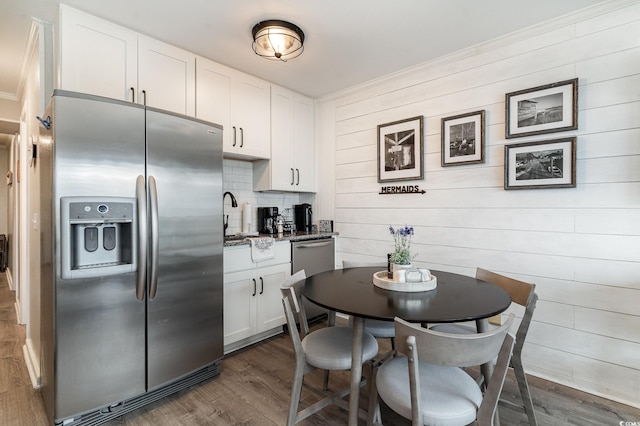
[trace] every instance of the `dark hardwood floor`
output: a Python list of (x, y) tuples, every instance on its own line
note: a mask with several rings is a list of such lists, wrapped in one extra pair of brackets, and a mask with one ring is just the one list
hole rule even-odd
[[(112, 425), (144, 426), (159, 425), (285, 425), (293, 370), (294, 358), (289, 336), (283, 334), (225, 357), (221, 375), (106, 423)], [(14, 306), (15, 295), (10, 291), (4, 273), (0, 273), (0, 426), (22, 426), (45, 425), (47, 421), (40, 393), (32, 389), (22, 352), (25, 337), (24, 327), (17, 325)], [(622, 422), (640, 422), (640, 410), (604, 399), (531, 376), (530, 383), (539, 425), (617, 426)], [(300, 424), (305, 425), (346, 425), (347, 412), (336, 406), (330, 406)], [(502, 403), (499, 408), (502, 425), (528, 425), (525, 414)], [(348, 372), (333, 372), (331, 376), (330, 386), (335, 389), (346, 387), (349, 382)], [(514, 378), (510, 372), (503, 394), (505, 399), (518, 401), (518, 393)], [(383, 409), (384, 425), (407, 425), (411, 423)], [(317, 371), (306, 377), (306, 382), (315, 387), (319, 386), (322, 380), (322, 373)], [(303, 387), (303, 403), (312, 403), (317, 396)], [(366, 395), (362, 393), (361, 406), (366, 407)], [(381, 341), (381, 350), (388, 348), (388, 343)]]

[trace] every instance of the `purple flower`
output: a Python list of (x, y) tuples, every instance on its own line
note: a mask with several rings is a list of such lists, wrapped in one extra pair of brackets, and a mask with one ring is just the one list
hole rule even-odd
[(411, 238), (414, 234), (414, 228), (406, 225), (394, 230), (393, 226), (389, 226), (389, 231), (393, 236), (395, 244), (395, 249), (391, 257), (391, 262), (399, 264), (410, 264), (415, 255), (411, 255)]

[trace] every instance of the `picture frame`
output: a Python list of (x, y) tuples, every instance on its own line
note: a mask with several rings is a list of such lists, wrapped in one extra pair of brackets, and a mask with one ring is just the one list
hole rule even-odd
[(378, 162), (378, 182), (388, 182), (424, 179), (423, 154), (423, 115), (383, 124), (377, 126), (378, 152), (377, 158)]
[(461, 165), (480, 163), (485, 163), (485, 110), (481, 110), (444, 118), (441, 121), (441, 163), (442, 167)]
[(576, 137), (568, 137), (566, 138), (505, 145), (504, 176), (504, 190), (519, 189), (564, 188), (576, 187)]
[(507, 93), (505, 97), (505, 109), (506, 113), (505, 128), (505, 135), (507, 139), (512, 138), (578, 129), (578, 78), (567, 80), (528, 89)]

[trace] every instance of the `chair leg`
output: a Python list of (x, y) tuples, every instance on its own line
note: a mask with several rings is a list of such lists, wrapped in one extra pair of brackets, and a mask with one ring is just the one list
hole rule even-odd
[(367, 415), (367, 426), (371, 426), (375, 424), (380, 424), (382, 423), (379, 405), (378, 395), (377, 391), (376, 382), (377, 369), (379, 368), (379, 363), (374, 363), (369, 364), (370, 368), (368, 376), (369, 383), (368, 385), (369, 399), (369, 403)]
[(328, 389), (329, 378), (330, 370), (325, 370), (324, 377), (323, 386), (323, 390), (327, 391)]
[(327, 315), (327, 325), (328, 327), (332, 327), (335, 326), (336, 322), (336, 312), (334, 311), (329, 311)]
[(526, 377), (519, 354), (514, 354), (511, 360), (518, 385), (526, 414), (530, 425), (533, 426), (537, 426), (537, 422), (531, 397)]
[(395, 337), (391, 337), (390, 339), (392, 351), (393, 351), (393, 357), (396, 357), (397, 355), (397, 353), (395, 345)]
[(296, 422), (298, 407), (301, 395), (302, 388), (304, 376), (304, 363), (297, 362), (292, 386), (291, 397), (288, 416), (287, 422), (287, 426), (294, 426)]

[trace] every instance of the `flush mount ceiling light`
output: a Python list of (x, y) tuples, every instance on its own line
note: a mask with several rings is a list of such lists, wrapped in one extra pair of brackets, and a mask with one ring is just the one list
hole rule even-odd
[(285, 61), (295, 58), (302, 54), (304, 48), (303, 46), (305, 37), (303, 31), (297, 26), (286, 21), (278, 20), (267, 20), (259, 23), (254, 26), (252, 30), (253, 40), (253, 49), (256, 54), (267, 59)]

